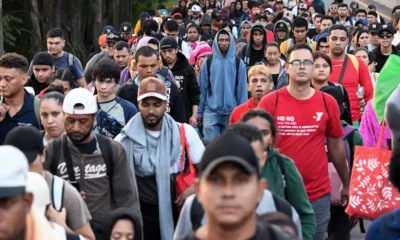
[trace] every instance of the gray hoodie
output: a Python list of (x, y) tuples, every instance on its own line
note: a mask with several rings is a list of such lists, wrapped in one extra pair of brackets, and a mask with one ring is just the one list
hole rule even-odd
[[(195, 195), (190, 195), (186, 200), (181, 211), (174, 235), (174, 240), (184, 239), (184, 237), (193, 233), (191, 218), (191, 209)], [(264, 190), (264, 193), (260, 202), (257, 207), (256, 212), (259, 215), (272, 212), (276, 212), (277, 210), (276, 206), (273, 199), (272, 194), (269, 190)], [(295, 224), (297, 229), (297, 233), (300, 238), (298, 239), (302, 239), (302, 232), (300, 220), (299, 216), (295, 209), (292, 206), (292, 219)], [(206, 216), (204, 216), (202, 220), (203, 226), (207, 221)]]

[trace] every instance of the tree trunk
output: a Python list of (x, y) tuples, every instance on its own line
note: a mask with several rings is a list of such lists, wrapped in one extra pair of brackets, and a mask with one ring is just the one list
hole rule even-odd
[(31, 47), (31, 53), (34, 54), (39, 51), (40, 51), (43, 44), (42, 41), (41, 27), (40, 20), (40, 16), (39, 12), (38, 1), (36, 0), (31, 0), (30, 2), (31, 8), (30, 15), (32, 27), (31, 35), (32, 33), (31, 42), (32, 42)]

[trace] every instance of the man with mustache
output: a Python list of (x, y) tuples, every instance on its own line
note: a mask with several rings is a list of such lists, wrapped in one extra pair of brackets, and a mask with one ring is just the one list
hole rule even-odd
[(46, 147), (46, 169), (55, 175), (67, 180), (80, 192), (84, 199), (92, 216), (91, 225), (97, 240), (103, 229), (102, 224), (112, 210), (122, 207), (127, 207), (140, 216), (139, 203), (137, 193), (130, 170), (126, 154), (122, 146), (118, 143), (109, 138), (102, 135), (93, 133), (93, 128), (98, 110), (98, 104), (95, 97), (88, 89), (78, 88), (72, 90), (66, 95), (63, 105), (65, 129), (67, 131), (59, 139), (49, 143)]

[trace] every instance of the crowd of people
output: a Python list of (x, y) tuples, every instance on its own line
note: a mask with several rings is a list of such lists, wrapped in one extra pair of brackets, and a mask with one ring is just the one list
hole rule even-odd
[[(349, 181), (353, 165), (355, 146), (377, 147), (381, 123), (387, 117), (382, 149), (393, 148), (393, 159), (389, 169), (391, 182), (400, 189), (396, 173), (400, 158), (398, 148), (400, 79), (380, 77), (380, 72), (393, 71), (400, 62), (400, 5), (393, 8), (391, 19), (385, 19), (372, 4), (363, 10), (356, 1), (349, 5), (338, 0), (328, 6), (321, 0), (179, 0), (172, 10), (168, 10), (162, 5), (141, 13), (136, 25), (126, 21), (117, 28), (106, 25), (84, 60), (64, 50), (66, 43), (65, 31), (58, 27), (47, 32), (47, 50), (36, 53), (31, 61), (18, 53), (7, 53), (0, 57), (0, 221), (0, 239), (10, 240), (85, 239), (91, 240), (142, 239), (148, 240), (211, 239), (257, 239), (351, 240), (350, 232), (358, 220), (346, 214), (345, 209), (349, 202)], [(381, 218), (371, 225), (366, 236), (368, 240), (382, 239)], [(398, 222), (400, 211), (393, 212), (392, 238), (400, 237)]]

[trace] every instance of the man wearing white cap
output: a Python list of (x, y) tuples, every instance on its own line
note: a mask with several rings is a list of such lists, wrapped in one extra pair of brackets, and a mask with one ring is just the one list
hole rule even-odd
[(55, 240), (59, 239), (51, 227), (49, 223), (42, 214), (32, 207), (33, 197), (32, 193), (27, 193), (26, 191), (28, 167), (28, 162), (24, 154), (16, 148), (11, 146), (0, 146), (0, 158), (2, 165), (0, 169), (0, 239), (5, 240), (14, 240), (18, 239), (33, 240)]
[(93, 231), (97, 237), (103, 229), (103, 223), (111, 211), (120, 207), (127, 207), (140, 216), (139, 203), (137, 193), (129, 167), (126, 154), (122, 146), (118, 143), (107, 137), (92, 132), (94, 122), (96, 117), (97, 109), (96, 98), (86, 89), (79, 88), (71, 90), (66, 96), (63, 105), (65, 129), (67, 131), (59, 139), (54, 141), (47, 145), (47, 153), (46, 158), (47, 168), (52, 174), (69, 181), (81, 194), (84, 198), (92, 217), (91, 224)]

